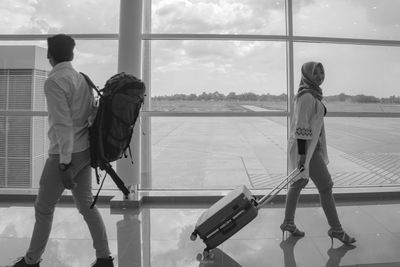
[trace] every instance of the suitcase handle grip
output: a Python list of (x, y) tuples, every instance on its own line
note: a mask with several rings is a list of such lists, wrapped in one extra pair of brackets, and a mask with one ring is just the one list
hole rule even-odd
[(222, 226), (224, 227), (220, 228), (221, 233), (224, 235), (228, 234), (230, 231), (236, 227), (236, 220), (232, 218), (229, 222)]

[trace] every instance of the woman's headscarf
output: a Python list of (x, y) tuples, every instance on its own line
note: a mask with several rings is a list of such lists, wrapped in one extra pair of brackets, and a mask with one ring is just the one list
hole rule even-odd
[(304, 63), (301, 69), (302, 76), (299, 87), (298, 92), (296, 96), (297, 98), (304, 94), (305, 93), (311, 93), (313, 96), (319, 100), (322, 100), (323, 97), (322, 90), (313, 79), (313, 74), (316, 68), (320, 67), (324, 73), (324, 69), (322, 64), (318, 62), (306, 62), (308, 63)]

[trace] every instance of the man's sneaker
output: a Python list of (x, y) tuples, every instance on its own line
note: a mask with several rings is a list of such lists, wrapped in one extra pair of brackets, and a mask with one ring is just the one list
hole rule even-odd
[(107, 258), (98, 258), (94, 264), (93, 263), (92, 267), (114, 267), (114, 266), (113, 262), (114, 258), (110, 256)]
[(23, 256), (20, 260), (13, 265), (11, 266), (14, 267), (40, 267), (39, 263), (33, 264), (27, 264), (25, 261), (24, 257)]

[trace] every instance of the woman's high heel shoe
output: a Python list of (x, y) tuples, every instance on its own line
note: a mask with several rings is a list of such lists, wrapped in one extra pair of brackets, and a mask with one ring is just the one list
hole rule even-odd
[(297, 228), (295, 224), (289, 223), (282, 223), (280, 226), (280, 228), (284, 234), (284, 231), (287, 231), (291, 233), (293, 237), (303, 237), (305, 234), (306, 233), (302, 231)]
[(342, 230), (340, 231), (336, 231), (332, 229), (331, 228), (328, 232), (328, 236), (330, 236), (333, 245), (333, 238), (335, 238), (339, 240), (344, 244), (348, 245), (352, 244), (356, 242), (356, 240), (354, 237), (350, 237), (347, 233)]

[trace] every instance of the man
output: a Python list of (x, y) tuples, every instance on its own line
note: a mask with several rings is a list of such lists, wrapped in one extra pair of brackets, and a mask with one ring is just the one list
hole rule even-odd
[(92, 237), (97, 259), (93, 266), (100, 267), (113, 267), (113, 259), (110, 254), (105, 226), (97, 208), (89, 209), (93, 199), (91, 188), (92, 177), (91, 173), (88, 131), (89, 121), (94, 111), (94, 98), (83, 76), (72, 67), (73, 51), (75, 44), (74, 39), (67, 35), (59, 34), (47, 39), (48, 49), (47, 57), (53, 68), (49, 74), (44, 86), (49, 116), (49, 130), (48, 135), (50, 143), (49, 154), (42, 173), (38, 195), (35, 204), (35, 214), (36, 220), (29, 248), (24, 257), (18, 262), (14, 264), (15, 267), (30, 266), (38, 267), (50, 234), (55, 206), (65, 188), (71, 189), (76, 206), (85, 219)]

